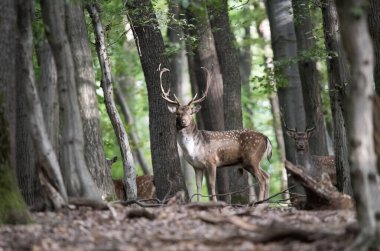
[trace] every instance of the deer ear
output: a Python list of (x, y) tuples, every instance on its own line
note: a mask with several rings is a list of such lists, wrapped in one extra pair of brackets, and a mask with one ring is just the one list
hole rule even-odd
[(192, 114), (194, 114), (198, 112), (200, 112), (198, 111), (202, 108), (201, 107), (200, 105), (196, 105), (192, 107)]
[(177, 111), (178, 105), (172, 104), (168, 104), (167, 106), (169, 110), (171, 113), (175, 113)]

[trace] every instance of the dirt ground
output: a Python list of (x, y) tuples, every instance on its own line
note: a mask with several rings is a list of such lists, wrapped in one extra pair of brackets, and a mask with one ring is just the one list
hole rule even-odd
[(126, 250), (130, 251), (139, 250), (257, 250), (269, 251), (294, 250), (300, 251), (307, 250), (342, 250), (350, 244), (354, 238), (358, 228), (354, 212), (349, 210), (329, 211), (303, 211), (288, 207), (276, 207), (268, 205), (262, 205), (254, 207), (233, 207), (220, 204), (207, 203), (201, 204), (194, 203), (186, 205), (173, 205), (154, 208), (142, 208), (136, 205), (124, 206), (117, 204), (110, 205), (108, 210), (94, 210), (88, 207), (75, 207), (63, 209), (58, 212), (42, 212), (32, 213), (35, 224), (14, 226), (6, 225), (0, 227), (0, 251), (17, 250), (31, 250), (35, 251), (44, 250)]

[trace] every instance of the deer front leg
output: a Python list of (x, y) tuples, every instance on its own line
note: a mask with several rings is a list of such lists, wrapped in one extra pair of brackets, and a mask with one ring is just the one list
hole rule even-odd
[(202, 187), (203, 171), (204, 173), (203, 169), (194, 169), (195, 171), (196, 179), (197, 195), (197, 200), (199, 203), (200, 199), (200, 195), (202, 192)]
[(216, 166), (212, 165), (207, 168), (207, 180), (209, 184), (211, 189), (212, 201), (216, 202), (217, 201), (215, 185), (216, 177)]

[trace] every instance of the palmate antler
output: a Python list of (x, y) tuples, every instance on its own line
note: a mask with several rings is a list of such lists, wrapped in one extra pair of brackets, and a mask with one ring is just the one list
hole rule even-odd
[[(280, 117), (286, 130), (289, 132), (291, 132), (298, 133), (297, 128), (289, 128), (286, 123), (282, 112), (282, 108), (280, 112)], [(314, 126), (310, 128), (306, 128), (305, 133), (309, 134), (315, 130), (317, 128)]]
[(169, 98), (170, 92), (170, 87), (166, 93), (165, 91), (162, 84), (162, 76), (164, 72), (170, 71), (170, 70), (166, 68), (162, 68), (161, 70), (161, 64), (160, 64), (158, 69), (160, 72), (160, 84), (162, 95), (161, 93), (162, 98), (166, 100), (168, 103), (176, 105), (181, 106), (181, 105), (177, 97), (173, 93), (175, 100), (173, 100)]
[[(162, 95), (161, 93), (162, 98), (166, 100), (168, 103), (176, 105), (181, 106), (181, 105), (178, 99), (174, 93), (173, 95), (175, 99), (176, 100), (174, 100), (169, 97), (170, 93), (170, 87), (165, 93), (165, 91), (162, 84), (162, 76), (164, 72), (170, 71), (170, 70), (166, 68), (162, 68), (161, 70), (161, 63), (158, 68), (157, 71), (160, 71), (160, 84)], [(197, 92), (194, 96), (191, 101), (187, 104), (188, 106), (196, 104), (201, 102), (206, 98), (209, 88), (211, 81), (211, 76), (207, 68), (203, 67), (200, 67), (205, 71), (206, 71), (207, 76), (206, 89), (203, 93), (202, 97), (198, 99), (196, 99), (197, 95)]]
[(206, 89), (203, 93), (203, 96), (201, 98), (197, 99), (196, 100), (197, 94), (197, 92), (192, 99), (188, 104), (188, 106), (202, 102), (206, 97), (208, 92), (211, 81), (211, 76), (207, 68), (203, 67), (201, 67), (205, 72), (206, 70), (207, 76)]

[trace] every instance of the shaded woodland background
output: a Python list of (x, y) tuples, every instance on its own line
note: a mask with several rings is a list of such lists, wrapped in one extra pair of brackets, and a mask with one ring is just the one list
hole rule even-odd
[[(199, 128), (212, 131), (250, 128), (268, 135), (273, 145), (272, 162), (263, 161), (262, 165), (271, 176), (271, 194), (281, 193), (282, 199), (269, 201), (279, 206), (311, 207), (317, 210), (327, 205), (332, 209), (356, 208), (360, 230), (354, 247), (366, 248), (377, 240), (380, 210), (378, 163), (375, 156), (380, 155), (380, 101), (380, 70), (380, 3), (376, 0), (323, 0), (173, 1), (121, 1), (117, 0), (99, 1), (21, 1), (3, 0), (0, 4), (0, 59), (0, 141), (0, 223), (25, 223), (30, 221), (29, 211), (58, 210), (72, 204), (99, 205), (122, 198), (128, 202), (151, 197), (161, 205), (181, 194), (181, 201), (189, 202), (193, 198), (195, 181), (193, 169), (185, 162), (177, 145), (174, 116), (168, 112), (159, 87), (159, 65), (170, 69), (163, 82), (184, 102), (188, 102), (195, 93), (201, 94), (206, 82), (201, 67), (209, 68), (213, 78), (209, 93), (196, 120)], [(231, 205), (246, 205), (253, 201), (256, 181), (237, 166), (220, 169), (217, 175), (217, 188), (219, 199)], [(308, 151), (300, 152), (290, 131), (307, 133)], [(325, 163), (318, 169), (314, 156), (332, 160), (335, 164), (330, 170)], [(154, 184), (153, 190), (141, 192)], [(324, 172), (332, 174), (326, 179)]]

